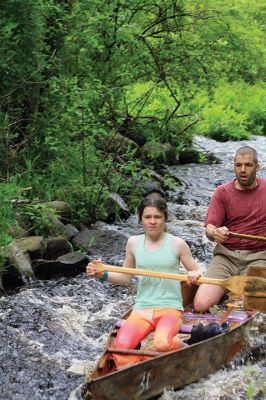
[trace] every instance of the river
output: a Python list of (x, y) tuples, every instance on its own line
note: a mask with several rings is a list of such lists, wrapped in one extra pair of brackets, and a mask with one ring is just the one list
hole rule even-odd
[[(81, 389), (86, 375), (93, 367), (101, 352), (111, 326), (133, 303), (136, 285), (135, 279), (129, 286), (117, 286), (106, 283), (102, 284), (82, 274), (74, 278), (63, 278), (46, 281), (35, 281), (19, 290), (0, 298), (0, 326), (1, 330), (0, 353), (0, 400), (81, 400)], [(197, 137), (194, 144), (205, 153), (211, 152), (221, 161), (217, 164), (205, 165), (188, 164), (168, 168), (183, 183), (180, 188), (169, 196), (169, 207), (171, 211), (171, 220), (168, 225), (169, 231), (182, 237), (188, 242), (195, 257), (205, 269), (210, 261), (213, 247), (204, 234), (203, 222), (209, 199), (214, 189), (218, 184), (233, 178), (232, 159), (235, 149), (244, 144), (254, 146), (258, 151), (262, 168), (258, 176), (266, 177), (266, 137), (254, 137), (248, 141), (220, 143), (203, 137)], [(238, 357), (231, 365), (200, 381), (177, 391), (166, 390), (160, 400), (196, 399), (209, 400), (264, 399), (262, 388), (266, 386), (265, 363), (265, 315), (260, 314), (256, 319), (256, 323), (250, 330), (250, 347), (242, 358)], [(134, 215), (127, 221), (110, 227), (110, 232), (117, 231), (130, 234), (142, 231)], [(112, 255), (112, 263), (122, 263), (123, 254)]]

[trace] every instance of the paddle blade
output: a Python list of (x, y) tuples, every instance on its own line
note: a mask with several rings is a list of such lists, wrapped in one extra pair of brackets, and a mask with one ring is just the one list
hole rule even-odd
[(232, 292), (236, 294), (240, 295), (244, 293), (250, 296), (257, 297), (266, 297), (266, 279), (264, 278), (248, 276), (236, 276), (229, 278), (224, 281), (224, 286)]
[(244, 296), (244, 308), (248, 310), (255, 310), (259, 311), (263, 313), (266, 313), (266, 298), (264, 297), (260, 297)]
[(238, 276), (234, 276), (225, 280), (224, 281), (224, 285), (222, 285), (228, 289), (228, 290), (237, 295), (241, 295), (245, 292), (245, 288), (247, 284), (246, 277)]
[(245, 289), (245, 294), (249, 295), (247, 296), (258, 297), (266, 297), (266, 280), (265, 278), (255, 277), (248, 276), (247, 279), (248, 277), (247, 283)]
[[(244, 308), (250, 310), (257, 310), (261, 312), (266, 313), (266, 297), (264, 296), (259, 297), (259, 296), (254, 297), (249, 295), (245, 295), (244, 300)], [(254, 276), (264, 278), (266, 278), (266, 267), (264, 266), (250, 266), (247, 271), (247, 275), (250, 276)]]

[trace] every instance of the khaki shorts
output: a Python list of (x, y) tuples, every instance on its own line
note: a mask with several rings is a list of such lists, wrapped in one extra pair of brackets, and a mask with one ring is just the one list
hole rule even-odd
[(246, 271), (249, 266), (266, 266), (266, 251), (254, 252), (247, 250), (229, 250), (222, 245), (221, 244), (217, 244), (214, 250), (214, 257), (204, 276), (210, 278), (226, 279), (229, 277), (239, 275), (245, 275)]

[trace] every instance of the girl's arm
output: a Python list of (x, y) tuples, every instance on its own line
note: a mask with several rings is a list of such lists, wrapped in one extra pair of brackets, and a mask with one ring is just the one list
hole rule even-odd
[[(86, 268), (86, 271), (88, 275), (95, 278), (102, 279), (106, 276), (106, 281), (116, 284), (128, 284), (132, 276), (129, 274), (120, 273), (112, 272), (108, 272), (107, 275), (103, 272), (98, 272), (97, 265), (97, 263), (101, 263), (101, 261), (97, 260), (96, 260), (89, 263)], [(130, 237), (127, 242), (126, 249), (126, 254), (125, 259), (123, 263), (123, 267), (131, 268), (135, 268), (135, 261), (133, 253), (133, 247), (136, 239), (135, 238), (137, 237)]]
[(192, 255), (191, 251), (187, 243), (182, 239), (175, 237), (174, 240), (174, 247), (176, 251), (176, 253), (182, 263), (187, 270), (188, 271), (189, 283), (193, 283), (202, 275), (202, 271), (200, 266), (198, 264), (194, 259)]

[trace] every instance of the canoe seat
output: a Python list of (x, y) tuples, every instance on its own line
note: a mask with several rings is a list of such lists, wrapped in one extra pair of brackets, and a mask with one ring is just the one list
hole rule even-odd
[(142, 350), (130, 349), (120, 348), (108, 347), (108, 349), (107, 349), (109, 353), (123, 354), (132, 355), (140, 355), (144, 356), (153, 357), (159, 356), (170, 352), (160, 352), (148, 350)]

